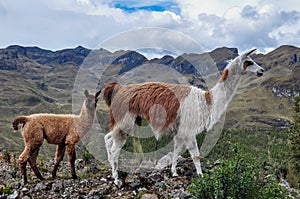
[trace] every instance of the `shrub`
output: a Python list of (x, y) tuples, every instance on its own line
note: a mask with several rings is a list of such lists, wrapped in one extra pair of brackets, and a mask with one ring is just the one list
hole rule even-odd
[(83, 150), (83, 154), (81, 155), (83, 155), (83, 159), (85, 164), (86, 165), (91, 162), (92, 159), (94, 159), (93, 155), (91, 154), (85, 145), (82, 145)]
[(300, 130), (300, 96), (298, 93), (293, 99), (293, 110), (294, 108), (293, 125), (289, 128), (288, 135), (289, 141), (290, 155), (290, 159), (288, 165), (288, 171), (287, 178), (289, 182), (293, 187), (298, 188), (300, 187), (299, 185), (300, 181)]
[(204, 174), (203, 178), (196, 178), (192, 180), (192, 184), (188, 188), (193, 198), (218, 199), (232, 198), (237, 199), (248, 199), (259, 198), (263, 199), (272, 198), (286, 198), (286, 190), (277, 183), (276, 179), (273, 179), (271, 176), (265, 177), (263, 170), (260, 169), (260, 164), (256, 160), (252, 154), (245, 152), (245, 148), (238, 145), (233, 145), (232, 147), (233, 157), (223, 161), (220, 165), (214, 168), (209, 172)]

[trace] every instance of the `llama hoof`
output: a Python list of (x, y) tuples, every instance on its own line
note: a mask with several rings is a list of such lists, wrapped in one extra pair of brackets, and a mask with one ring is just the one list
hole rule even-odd
[(173, 177), (178, 177), (178, 174), (177, 173), (173, 173), (172, 176)]
[(72, 178), (74, 179), (78, 179), (77, 175), (73, 175)]
[(121, 188), (122, 185), (122, 181), (117, 179), (116, 180), (115, 178), (114, 183), (118, 188)]
[(43, 177), (39, 177), (40, 182), (41, 181), (44, 181), (46, 179)]
[(56, 177), (56, 173), (53, 173), (52, 171), (52, 179), (55, 179)]

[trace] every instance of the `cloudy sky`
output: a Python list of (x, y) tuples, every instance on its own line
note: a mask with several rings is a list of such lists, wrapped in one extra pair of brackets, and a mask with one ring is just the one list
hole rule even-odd
[[(140, 32), (135, 30), (159, 29), (175, 31), (180, 35), (184, 35), (194, 41), (205, 50), (212, 50), (221, 46), (237, 47), (241, 52), (254, 47), (263, 52), (267, 52), (284, 44), (300, 46), (300, 4), (294, 0), (250, 0), (246, 1), (240, 0), (125, 0), (8, 0), (0, 0), (0, 49), (15, 44), (26, 46), (38, 46), (45, 49), (56, 50), (67, 48), (73, 48), (79, 45), (92, 49), (97, 48), (102, 43), (119, 34), (130, 31), (130, 36), (137, 39), (130, 39), (126, 42), (142, 43), (142, 40), (152, 41), (161, 35), (145, 31)], [(135, 33), (140, 35), (135, 37)]]

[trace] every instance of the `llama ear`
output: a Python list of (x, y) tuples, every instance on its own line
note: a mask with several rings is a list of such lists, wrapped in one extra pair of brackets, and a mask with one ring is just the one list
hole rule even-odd
[(96, 100), (97, 99), (101, 92), (101, 90), (99, 90), (95, 95)]
[(256, 50), (257, 49), (253, 49), (251, 50), (246, 52), (241, 55), (242, 58), (244, 59), (248, 56), (255, 52)]
[(89, 93), (87, 89), (84, 91), (84, 93), (86, 97), (86, 99), (89, 95)]
[(246, 56), (248, 56), (252, 54), (252, 53), (256, 51), (256, 49), (254, 49), (250, 50), (250, 51), (246, 53)]

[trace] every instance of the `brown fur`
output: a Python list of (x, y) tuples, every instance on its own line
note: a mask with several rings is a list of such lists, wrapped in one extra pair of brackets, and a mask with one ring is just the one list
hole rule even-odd
[[(190, 91), (190, 86), (184, 85), (179, 85), (164, 83), (147, 83), (141, 84), (121, 85), (115, 82), (110, 84), (104, 89), (104, 93), (103, 97), (109, 107), (110, 105), (110, 117), (111, 115), (110, 128), (112, 129), (117, 121), (121, 121), (128, 112), (136, 117), (136, 124), (142, 123), (141, 122), (142, 117), (147, 120), (149, 124), (155, 125), (154, 128), (158, 128), (167, 129), (170, 125), (174, 123), (177, 116), (177, 112), (180, 106), (180, 102), (183, 98), (187, 96)], [(113, 95), (105, 95), (105, 93), (111, 93), (114, 91), (118, 91)]]
[(228, 69), (225, 69), (222, 73), (222, 75), (219, 81), (219, 83), (220, 83), (224, 82), (227, 78), (229, 73)]
[(89, 130), (93, 124), (95, 114), (97, 99), (100, 93), (100, 91), (95, 94), (97, 95), (89, 95), (87, 91), (85, 92), (86, 98), (83, 104), (80, 115), (35, 114), (27, 116), (19, 116), (14, 119), (12, 123), (14, 130), (18, 131), (18, 124), (22, 124), (22, 128), (21, 132), (25, 143), (25, 148), (19, 159), (20, 168), (24, 183), (27, 183), (26, 166), (28, 161), (35, 174), (41, 181), (43, 178), (36, 165), (36, 161), (40, 147), (45, 139), (48, 143), (57, 145), (55, 164), (52, 172), (52, 176), (55, 177), (60, 162), (63, 158), (66, 149), (71, 167), (71, 173), (73, 178), (77, 178), (74, 163), (76, 158), (75, 145)]
[(105, 89), (103, 93), (103, 98), (108, 106), (112, 105), (111, 104), (111, 100), (113, 99), (115, 93), (116, 93), (120, 86), (117, 82), (112, 82), (108, 84)]
[(211, 91), (206, 91), (205, 94), (205, 98), (206, 102), (208, 105), (212, 105), (212, 95)]

